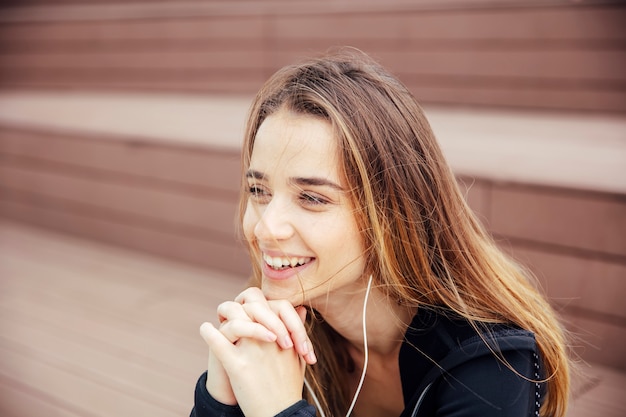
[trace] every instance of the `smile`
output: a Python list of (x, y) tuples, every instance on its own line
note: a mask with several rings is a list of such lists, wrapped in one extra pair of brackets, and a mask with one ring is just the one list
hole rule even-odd
[(306, 264), (310, 262), (313, 258), (309, 257), (273, 257), (263, 253), (263, 259), (266, 264), (270, 267), (275, 270), (281, 270), (289, 268), (295, 268)]

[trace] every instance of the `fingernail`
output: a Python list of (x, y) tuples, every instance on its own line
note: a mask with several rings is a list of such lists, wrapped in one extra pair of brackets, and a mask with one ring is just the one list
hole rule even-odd
[(301, 346), (302, 352), (300, 353), (304, 356), (306, 356), (309, 352), (309, 347), (308, 342), (303, 342)]
[(307, 356), (309, 360), (309, 363), (313, 364), (317, 362), (317, 359), (315, 354), (312, 350)]
[(289, 348), (293, 347), (293, 343), (290, 336), (288, 335), (283, 338), (283, 347), (285, 348)]
[(267, 341), (269, 342), (273, 342), (276, 341), (277, 337), (275, 334), (269, 331), (267, 331), (265, 336)]

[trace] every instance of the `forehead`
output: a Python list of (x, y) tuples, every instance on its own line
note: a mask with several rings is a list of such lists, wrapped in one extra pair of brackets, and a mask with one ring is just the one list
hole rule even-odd
[(288, 171), (293, 174), (304, 175), (327, 176), (335, 179), (339, 179), (338, 148), (330, 123), (320, 118), (308, 115), (299, 114), (285, 110), (280, 110), (266, 118), (259, 128), (255, 140), (252, 152), (250, 169), (260, 170), (270, 175), (271, 171)]

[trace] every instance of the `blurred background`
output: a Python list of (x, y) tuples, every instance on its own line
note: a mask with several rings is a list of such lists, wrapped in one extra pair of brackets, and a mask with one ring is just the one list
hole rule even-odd
[(104, 0), (14, 0), (0, 4), (0, 415), (5, 416), (187, 416), (192, 406), (195, 380), (206, 366), (206, 350), (197, 330), (202, 321), (213, 321), (216, 304), (237, 294), (243, 288), (250, 266), (236, 233), (234, 221), (239, 180), (239, 154), (245, 116), (253, 94), (278, 67), (347, 44), (366, 51), (397, 75), (420, 100), (473, 209), (504, 248), (531, 268), (574, 337), (574, 350), (581, 358), (582, 375), (576, 376), (570, 416), (626, 416), (625, 385), (626, 297), (626, 7), (622, 1), (510, 0), (235, 0), (227, 1), (135, 0), (118, 3)]

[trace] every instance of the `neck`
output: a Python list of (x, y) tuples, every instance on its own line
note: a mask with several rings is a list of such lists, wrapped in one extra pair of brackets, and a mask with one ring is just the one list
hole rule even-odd
[[(390, 301), (378, 288), (372, 285), (367, 302), (366, 315), (366, 327), (368, 338), (368, 347), (370, 354), (384, 356), (395, 355), (402, 342), (406, 329), (412, 318), (414, 311)], [(350, 343), (350, 351), (357, 353), (363, 353), (364, 346), (363, 323), (363, 312), (367, 286), (361, 288), (344, 295), (334, 293), (324, 300), (323, 305), (316, 305), (316, 308), (328, 323)]]

